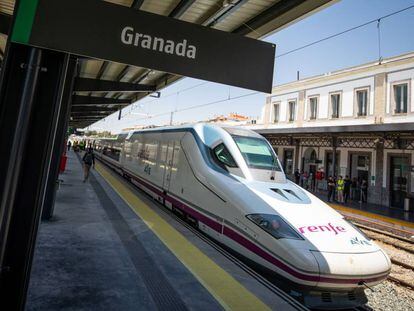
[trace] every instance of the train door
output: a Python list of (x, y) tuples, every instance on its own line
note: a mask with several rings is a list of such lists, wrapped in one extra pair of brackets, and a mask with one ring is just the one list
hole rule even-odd
[(174, 146), (175, 142), (173, 141), (169, 141), (167, 146), (167, 150), (166, 159), (164, 167), (164, 169), (163, 190), (168, 191), (170, 186), (170, 182), (171, 178), (173, 161), (174, 153)]

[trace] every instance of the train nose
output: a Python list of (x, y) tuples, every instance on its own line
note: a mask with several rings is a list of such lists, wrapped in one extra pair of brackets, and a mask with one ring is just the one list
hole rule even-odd
[(390, 269), (390, 262), (388, 257), (380, 250), (367, 253), (335, 253), (314, 251), (312, 252), (319, 265), (320, 273), (320, 281), (318, 286), (325, 287), (341, 287), (346, 288), (355, 287), (363, 285), (375, 285), (379, 283), (388, 276)]

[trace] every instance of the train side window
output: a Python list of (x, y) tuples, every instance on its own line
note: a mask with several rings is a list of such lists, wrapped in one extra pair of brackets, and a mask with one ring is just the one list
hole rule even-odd
[(235, 161), (230, 153), (226, 147), (223, 143), (221, 143), (213, 149), (214, 154), (216, 159), (218, 160), (221, 165), (223, 165), (223, 164), (228, 167), (234, 168), (238, 167)]

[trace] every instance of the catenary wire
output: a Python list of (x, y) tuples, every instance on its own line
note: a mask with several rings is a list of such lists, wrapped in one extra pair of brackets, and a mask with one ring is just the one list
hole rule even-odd
[[(207, 81), (204, 81), (206, 82), (199, 83), (195, 85), (179, 90), (173, 93), (168, 94), (162, 97), (162, 99), (168, 98), (172, 96), (176, 96), (178, 94), (183, 93), (196, 88), (204, 85), (211, 82)], [(131, 107), (131, 109), (127, 112), (123, 114), (123, 118), (124, 117), (132, 113), (132, 111), (136, 109), (137, 108)], [(160, 100), (160, 98), (158, 98), (144, 103), (141, 103), (146, 105)], [(131, 105), (133, 106), (135, 103)]]
[[(149, 118), (154, 118), (162, 116), (169, 115), (173, 112), (174, 113), (186, 111), (190, 110), (204, 107), (233, 100), (258, 94), (262, 93), (260, 92), (257, 91), (242, 95), (224, 99), (220, 100), (218, 100), (202, 104), (188, 107), (180, 109), (174, 111), (170, 111), (153, 115)], [(148, 117), (144, 117), (146, 118), (141, 118), (135, 119), (135, 121), (144, 120), (148, 120)]]
[(384, 19), (403, 12), (408, 10), (414, 8), (414, 4), (405, 8), (374, 19), (369, 21), (350, 28), (323, 38), (312, 42), (294, 49), (288, 51), (281, 54), (275, 56), (276, 59), (287, 55), (314, 45), (328, 40), (344, 34), (360, 28), (364, 27), (373, 23), (377, 23)]

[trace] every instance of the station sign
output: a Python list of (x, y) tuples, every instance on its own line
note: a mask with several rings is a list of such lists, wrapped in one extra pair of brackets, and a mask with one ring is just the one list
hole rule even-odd
[(265, 42), (150, 13), (98, 0), (21, 0), (19, 6), (11, 38), (13, 42), (70, 53), (83, 56), (132, 65), (225, 84), (270, 93), (272, 85), (275, 50), (275, 45)]

